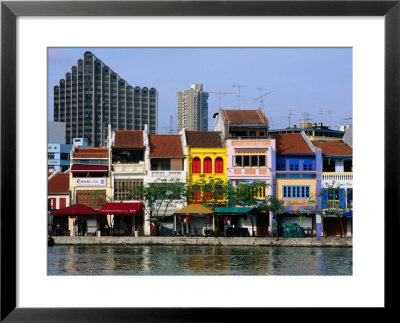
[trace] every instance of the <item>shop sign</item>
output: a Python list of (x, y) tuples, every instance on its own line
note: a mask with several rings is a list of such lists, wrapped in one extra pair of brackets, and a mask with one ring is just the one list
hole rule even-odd
[(77, 179), (76, 180), (76, 186), (106, 186), (107, 182), (108, 181), (104, 178), (79, 178)]
[(322, 223), (322, 219), (320, 214), (317, 213), (316, 216), (316, 222), (317, 224), (321, 224)]

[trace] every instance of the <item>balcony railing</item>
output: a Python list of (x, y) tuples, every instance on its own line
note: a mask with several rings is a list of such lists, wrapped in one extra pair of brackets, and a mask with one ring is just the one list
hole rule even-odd
[(325, 181), (332, 181), (337, 182), (352, 181), (353, 179), (353, 173), (351, 172), (323, 172), (322, 175), (322, 180)]
[(176, 178), (180, 180), (184, 180), (185, 171), (150, 171), (149, 173), (149, 177), (153, 179), (158, 179), (156, 178), (165, 179), (171, 179)]
[(145, 173), (145, 164), (124, 164), (120, 163), (122, 164), (112, 164), (112, 168), (114, 172), (118, 172), (137, 173)]

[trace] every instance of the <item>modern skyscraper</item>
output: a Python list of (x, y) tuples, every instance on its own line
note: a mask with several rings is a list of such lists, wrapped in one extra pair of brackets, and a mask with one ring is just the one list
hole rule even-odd
[(66, 126), (65, 133), (65, 143), (71, 145), (73, 138), (87, 138), (89, 146), (105, 146), (108, 130), (108, 124), (111, 124), (112, 130), (143, 130), (146, 123), (149, 133), (156, 134), (157, 129), (158, 94), (155, 88), (139, 87), (134, 87), (130, 85), (109, 67), (89, 51), (84, 53), (84, 58), (77, 61), (77, 66), (73, 66), (71, 72), (66, 72), (66, 78), (60, 80), (59, 85), (54, 87), (54, 121), (65, 122)]
[(208, 104), (207, 100), (209, 95), (208, 92), (203, 92), (203, 84), (195, 84), (190, 87), (192, 88), (186, 90), (177, 92), (178, 102), (178, 130), (186, 129), (189, 130), (208, 130)]

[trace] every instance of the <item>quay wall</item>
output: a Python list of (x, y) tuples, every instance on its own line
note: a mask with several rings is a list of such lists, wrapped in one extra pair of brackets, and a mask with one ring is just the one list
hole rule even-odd
[(318, 247), (352, 247), (352, 237), (332, 237), (294, 238), (288, 238), (252, 237), (174, 237), (152, 236), (127, 237), (123, 236), (104, 236), (100, 237), (88, 236), (83, 237), (79, 236), (72, 237), (66, 236), (54, 236), (53, 238), (56, 245), (91, 245), (95, 244), (102, 245), (188, 245), (232, 246), (263, 246)]

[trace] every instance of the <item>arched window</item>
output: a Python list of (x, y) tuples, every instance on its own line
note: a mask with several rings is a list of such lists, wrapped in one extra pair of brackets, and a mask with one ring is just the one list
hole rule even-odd
[(201, 171), (201, 163), (200, 158), (196, 157), (195, 157), (192, 162), (192, 173), (200, 173)]
[(221, 157), (217, 157), (215, 161), (215, 173), (223, 173), (224, 171), (224, 163), (222, 158)]
[(212, 173), (212, 161), (210, 157), (206, 157), (203, 162), (203, 173)]

